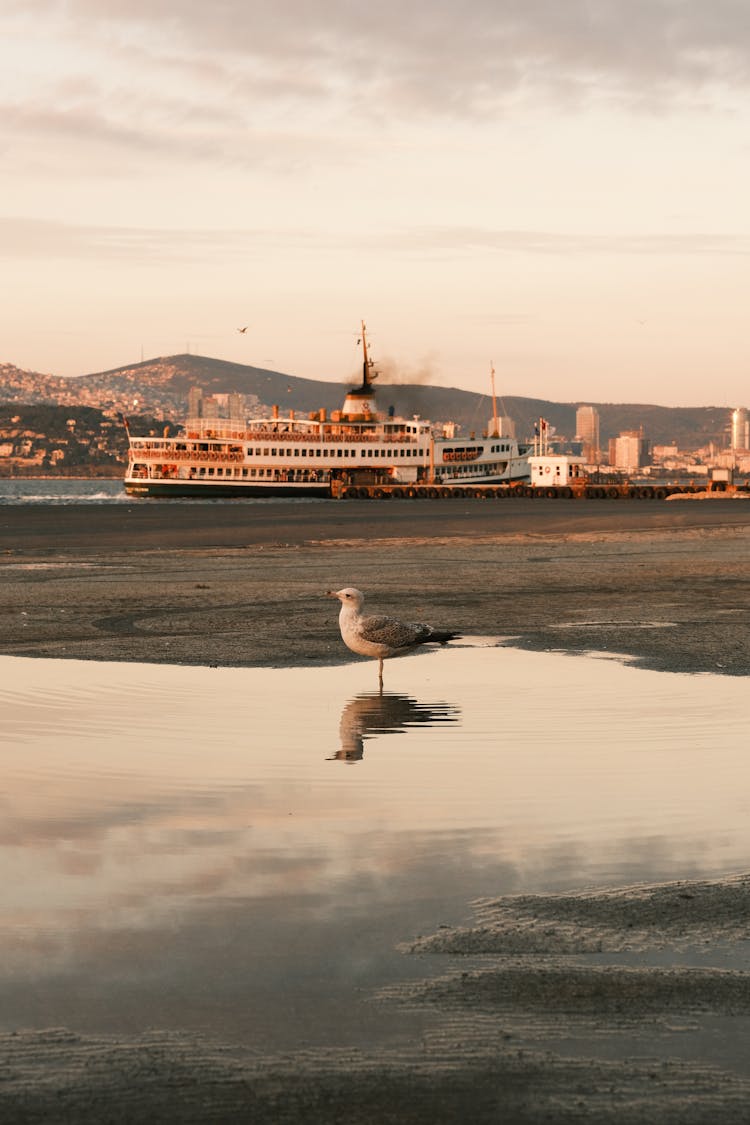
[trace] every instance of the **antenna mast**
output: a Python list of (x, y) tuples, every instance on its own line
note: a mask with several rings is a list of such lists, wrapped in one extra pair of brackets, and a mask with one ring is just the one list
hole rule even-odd
[(361, 321), (361, 341), (363, 348), (363, 378), (362, 389), (368, 391), (371, 389), (371, 381), (375, 376), (375, 372), (371, 374), (373, 366), (373, 361), (369, 358), (366, 334), (366, 326), (364, 321)]
[(491, 360), (491, 385), (492, 393), (493, 415), (493, 432), (491, 436), (495, 437), (499, 437), (499, 422), (497, 410), (497, 405), (495, 389), (495, 371), (493, 362)]

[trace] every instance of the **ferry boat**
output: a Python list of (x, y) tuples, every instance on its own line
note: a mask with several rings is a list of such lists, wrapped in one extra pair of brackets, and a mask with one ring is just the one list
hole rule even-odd
[(128, 427), (129, 457), (124, 483), (127, 494), (143, 497), (331, 497), (358, 485), (437, 484), (450, 487), (530, 480), (529, 446), (518, 444), (506, 419), (498, 419), (496, 405), (485, 435), (461, 438), (454, 423), (434, 424), (415, 415), (411, 420), (377, 412), (373, 381), (376, 377), (363, 322), (361, 329), (363, 360), (361, 385), (348, 390), (341, 411), (321, 410), (301, 418), (293, 410), (283, 417), (275, 406), (272, 417), (254, 418), (243, 424), (235, 420), (189, 416), (178, 436), (133, 436)]

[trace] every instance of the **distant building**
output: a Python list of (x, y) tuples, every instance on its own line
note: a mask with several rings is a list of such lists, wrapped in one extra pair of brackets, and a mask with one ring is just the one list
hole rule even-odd
[(217, 400), (214, 396), (203, 396), (201, 404), (201, 415), (204, 419), (215, 420), (219, 419), (219, 404)]
[(244, 424), (246, 407), (245, 396), (239, 393), (216, 393), (212, 395), (204, 395), (201, 387), (191, 387), (188, 393), (188, 417), (192, 419), (200, 418), (214, 420), (221, 418), (228, 418), (232, 421)]
[(672, 459), (678, 458), (679, 454), (678, 446), (674, 444), (668, 445), (654, 445), (652, 452), (654, 462), (661, 462)]
[(244, 402), (244, 396), (238, 393), (230, 393), (228, 396), (228, 413), (229, 419), (233, 421), (244, 422), (245, 409)]
[(748, 418), (748, 412), (746, 408), (738, 408), (733, 411), (731, 419), (731, 431), (730, 446), (732, 450), (746, 450), (750, 449), (750, 424)]
[(594, 406), (582, 405), (576, 410), (576, 439), (582, 443), (582, 454), (587, 463), (596, 464), (601, 460), (600, 449), (599, 412)]
[(627, 473), (633, 473), (647, 463), (648, 444), (641, 431), (625, 431), (609, 442), (609, 461), (611, 465)]
[(188, 417), (193, 418), (197, 418), (201, 416), (201, 407), (203, 395), (201, 387), (191, 387), (188, 393)]

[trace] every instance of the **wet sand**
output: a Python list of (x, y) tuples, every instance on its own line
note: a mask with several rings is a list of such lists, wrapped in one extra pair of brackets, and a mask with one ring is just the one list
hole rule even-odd
[(354, 584), (366, 592), (369, 609), (478, 635), (502, 636), (511, 644), (534, 649), (599, 650), (623, 654), (655, 669), (746, 675), (750, 668), (750, 502), (544, 501), (454, 501), (440, 502), (265, 503), (254, 505), (153, 504), (0, 508), (0, 566), (4, 594), (0, 608), (0, 652), (12, 655), (244, 666), (337, 663), (352, 658), (337, 636), (335, 607), (324, 591)]
[[(332, 664), (354, 659), (342, 646), (327, 589), (352, 584), (366, 590), (371, 608), (535, 649), (605, 650), (663, 670), (745, 675), (750, 671), (750, 503), (737, 502), (460, 502), (383, 504), (139, 505), (0, 509), (1, 652), (13, 655), (250, 666)], [(727, 968), (720, 950), (750, 938), (750, 890), (743, 878), (555, 896), (523, 896), (476, 903), (476, 926), (425, 936), (404, 934), (404, 954), (446, 965), (433, 982), (395, 989), (373, 1003), (430, 1005), (443, 1015), (430, 1039), (394, 1052), (317, 1051), (272, 1058), (165, 1029), (134, 1040), (83, 1037), (64, 1029), (1, 1035), (0, 1116), (4, 1122), (359, 1122), (609, 1122), (627, 1125), (747, 1122), (750, 1111), (750, 1080), (742, 1067), (670, 1058), (669, 1036), (697, 1017), (738, 1020), (738, 1040), (750, 1014), (750, 978), (742, 968)], [(560, 1048), (560, 1038), (616, 1039), (645, 1024), (663, 1029), (666, 1045), (659, 1058), (615, 1048), (614, 1057)], [(624, 965), (615, 958), (666, 952), (674, 958), (667, 964)], [(683, 950), (701, 948), (701, 968), (680, 962)]]

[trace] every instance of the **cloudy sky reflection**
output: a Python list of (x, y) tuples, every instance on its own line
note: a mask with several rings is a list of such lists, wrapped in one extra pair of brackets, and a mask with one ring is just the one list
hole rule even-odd
[(741, 867), (750, 845), (750, 821), (742, 784), (748, 706), (740, 683), (727, 678), (671, 676), (620, 666), (617, 662), (495, 649), (457, 649), (388, 665), (384, 698), (371, 693), (373, 668), (365, 662), (333, 669), (210, 669), (3, 659), (4, 778), (0, 795), (0, 874), (4, 888), (0, 928), (0, 1009), (4, 1027), (66, 1025), (88, 1030), (176, 1026), (287, 1041), (345, 1041), (383, 1015), (342, 1015), (354, 992), (414, 972), (414, 963), (395, 952), (396, 943), (467, 917), (472, 897), (717, 873)]

